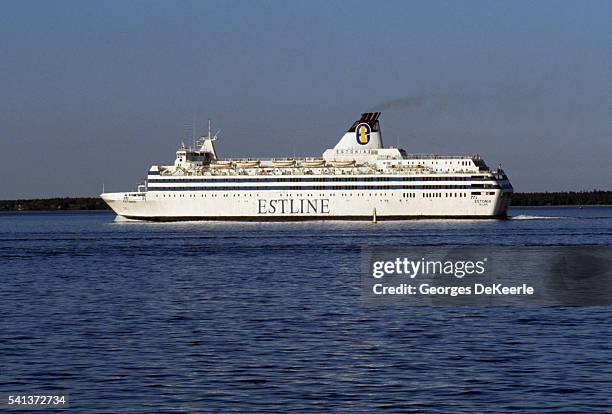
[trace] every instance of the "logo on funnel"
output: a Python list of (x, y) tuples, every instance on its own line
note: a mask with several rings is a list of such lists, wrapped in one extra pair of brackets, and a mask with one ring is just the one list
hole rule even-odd
[(355, 131), (357, 143), (361, 145), (365, 145), (369, 143), (370, 141), (370, 135), (371, 131), (370, 126), (366, 123), (362, 123), (358, 125), (357, 126), (355, 130)]

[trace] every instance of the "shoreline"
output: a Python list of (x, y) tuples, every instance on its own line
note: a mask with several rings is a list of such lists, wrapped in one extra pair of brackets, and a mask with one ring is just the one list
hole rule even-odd
[(509, 208), (515, 208), (513, 207), (520, 208), (583, 208), (604, 207), (612, 207), (612, 204), (590, 204), (586, 205), (582, 204), (561, 204), (559, 205), (510, 205)]
[[(514, 193), (509, 207), (533, 208), (537, 207), (554, 208), (564, 207), (569, 208), (606, 207), (612, 206), (612, 191), (594, 190), (578, 192), (573, 191), (561, 192), (519, 193)], [(52, 198), (0, 200), (0, 212), (55, 212), (112, 211), (108, 205), (99, 197), (55, 197)]]
[(115, 214), (112, 209), (82, 209), (78, 210), (74, 209), (72, 210), (67, 209), (63, 210), (0, 210), (0, 214), (21, 213), (80, 213), (111, 213)]
[[(115, 214), (112, 209), (65, 209), (47, 210), (43, 209), (39, 210), (0, 210), (0, 214), (8, 214), (21, 213), (25, 214), (46, 213), (57, 213), (61, 214), (72, 213), (106, 213)], [(581, 209), (590, 208), (611, 208), (612, 204), (594, 204), (590, 205), (528, 205), (520, 206), (522, 205), (509, 206), (509, 209), (515, 208), (530, 209), (568, 208), (577, 208)]]

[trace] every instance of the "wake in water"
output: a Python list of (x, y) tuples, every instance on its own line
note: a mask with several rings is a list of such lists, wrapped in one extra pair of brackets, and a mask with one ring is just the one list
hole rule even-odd
[(521, 215), (514, 216), (510, 216), (509, 219), (514, 220), (531, 220), (550, 219), (560, 219), (564, 217), (554, 216), (541, 216), (525, 215), (521, 214)]
[(114, 220), (115, 223), (119, 223), (136, 222), (134, 223), (143, 222), (139, 220), (130, 219), (123, 216), (117, 215), (116, 216)]

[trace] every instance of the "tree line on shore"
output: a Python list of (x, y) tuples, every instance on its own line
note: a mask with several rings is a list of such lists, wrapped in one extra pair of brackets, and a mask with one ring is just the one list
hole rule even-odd
[[(514, 193), (512, 198), (511, 205), (516, 206), (549, 206), (572, 205), (612, 205), (612, 191), (594, 190), (592, 191), (568, 192), (552, 192)], [(15, 200), (4, 200), (0, 201), (0, 211), (59, 211), (96, 210), (110, 210), (107, 204), (99, 197), (68, 197), (65, 198), (29, 199)]]
[(511, 205), (516, 206), (549, 206), (572, 205), (612, 205), (612, 191), (592, 190), (593, 191), (567, 192), (549, 192), (527, 193), (515, 193), (512, 197)]
[(11, 200), (4, 200), (0, 201), (0, 211), (54, 211), (101, 210), (110, 210), (110, 208), (100, 197), (67, 197), (65, 198), (31, 199)]

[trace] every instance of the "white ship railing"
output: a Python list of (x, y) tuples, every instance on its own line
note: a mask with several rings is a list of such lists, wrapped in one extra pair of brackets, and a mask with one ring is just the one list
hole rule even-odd
[[(481, 158), (479, 154), (467, 155), (449, 155), (427, 154), (409, 154), (402, 157), (404, 158), (399, 158), (394, 155), (387, 155), (389, 156), (378, 154), (375, 159), (378, 160), (387, 160), (394, 159), (392, 160), (413, 159), (434, 159), (438, 160), (442, 159), (465, 160), (480, 160)], [(219, 158), (218, 161), (225, 162), (237, 162), (260, 161), (268, 162), (281, 161), (318, 161), (324, 159), (321, 157), (283, 157), (265, 158), (259, 157), (255, 158), (249, 157), (244, 158), (242, 157), (231, 157), (227, 158)]]
[(497, 171), (482, 167), (477, 170), (464, 170), (466, 169), (436, 171), (430, 168), (408, 168), (404, 167), (388, 168), (381, 170), (369, 167), (361, 166), (354, 166), (352, 167), (320, 167), (316, 168), (304, 167), (260, 167), (244, 168), (236, 167), (220, 170), (213, 170), (206, 168), (201, 168), (190, 170), (161, 170), (161, 176), (233, 176), (237, 175), (244, 176), (275, 176), (298, 175), (363, 175), (386, 174), (406, 174), (417, 175), (428, 174), (437, 175), (460, 174), (482, 174), (497, 173)]

